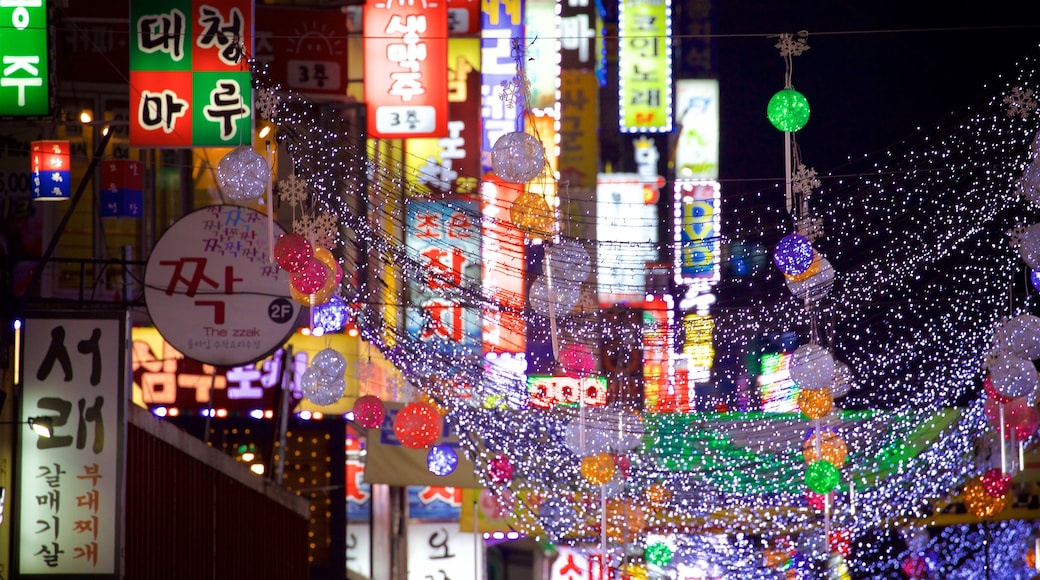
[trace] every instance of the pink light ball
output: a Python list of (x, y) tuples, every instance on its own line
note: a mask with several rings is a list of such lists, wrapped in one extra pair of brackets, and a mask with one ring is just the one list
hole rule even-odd
[(509, 483), (512, 478), (514, 469), (508, 457), (499, 453), (489, 461), (487, 469), (488, 475), (493, 484), (500, 485), (504, 485)]
[(322, 261), (312, 256), (305, 260), (299, 270), (293, 271), (290, 275), (290, 283), (293, 288), (303, 294), (314, 294), (323, 288), (328, 280), (329, 270)]
[(365, 395), (357, 399), (353, 405), (354, 421), (364, 428), (375, 429), (381, 426), (385, 416), (385, 409), (381, 400), (377, 397), (373, 395)]
[(274, 258), (279, 267), (288, 272), (295, 272), (300, 270), (303, 266), (305, 262), (313, 257), (313, 251), (310, 242), (304, 237), (298, 234), (292, 233), (288, 234), (284, 234), (279, 238), (274, 247)]

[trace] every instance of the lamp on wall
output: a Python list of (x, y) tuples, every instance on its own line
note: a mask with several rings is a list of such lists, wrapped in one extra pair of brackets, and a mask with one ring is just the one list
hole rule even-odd
[(47, 416), (40, 416), (38, 417), (30, 417), (25, 421), (0, 421), (0, 424), (28, 424), (37, 435), (44, 438), (51, 438), (53, 434), (54, 421), (53, 417)]

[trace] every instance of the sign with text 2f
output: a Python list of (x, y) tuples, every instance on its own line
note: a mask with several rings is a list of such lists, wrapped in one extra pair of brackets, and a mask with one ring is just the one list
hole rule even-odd
[(671, 22), (671, 0), (619, 0), (619, 102), (620, 122), (619, 127), (622, 132), (669, 132), (672, 128)]
[(409, 200), (407, 215), (407, 237), (408, 255), (420, 264), (425, 274), (422, 279), (410, 285), (411, 297), (407, 314), (407, 331), (413, 339), (433, 344), (443, 353), (456, 355), (478, 353), (481, 346), (481, 324), (478, 307), (460, 303), (461, 288), (477, 286), (480, 282), (480, 213), (476, 202)]
[(54, 315), (33, 315), (25, 320), (22, 356), (22, 393), (20, 421), (47, 416), (53, 421), (53, 436), (46, 439), (25, 428), (20, 434), (19, 497), (18, 575), (79, 575), (121, 577), (124, 425), (128, 319), (122, 314), (108, 316), (92, 314), (90, 318)]
[(252, 144), (252, 87), (244, 55), (252, 54), (253, 30), (253, 2), (246, 0), (132, 0), (131, 5), (130, 99), (131, 109), (130, 140), (134, 147), (234, 146)]
[(0, 54), (2, 58), (0, 65), (0, 117), (11, 116), (40, 116), (48, 114), (50, 107), (49, 54), (47, 38), (47, 2), (43, 0), (0, 0)]
[(364, 52), (365, 98), (368, 105), (368, 136), (374, 138), (440, 137), (447, 135), (448, 100), (447, 73), (448, 0), (368, 0), (364, 7)]

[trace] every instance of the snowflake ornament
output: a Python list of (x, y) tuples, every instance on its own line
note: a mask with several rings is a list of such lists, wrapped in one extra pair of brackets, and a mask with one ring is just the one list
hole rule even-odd
[(279, 180), (278, 185), (278, 193), (279, 199), (293, 207), (300, 205), (307, 199), (307, 180), (298, 177), (294, 174), (290, 174), (286, 179)]
[(815, 242), (817, 239), (822, 238), (824, 234), (823, 219), (808, 216), (795, 218), (795, 227), (797, 232), (806, 238), (811, 242)]
[(818, 188), (821, 184), (817, 176), (815, 169), (809, 168), (800, 163), (792, 176), (792, 191), (805, 195), (809, 195), (814, 188)]
[(1025, 119), (1034, 111), (1037, 109), (1038, 103), (1031, 88), (1014, 87), (1009, 95), (1007, 95), (1003, 98), (1003, 102), (1007, 107), (1007, 115), (1009, 118), (1018, 117)]
[(304, 214), (298, 217), (295, 217), (292, 222), (292, 230), (293, 232), (306, 238), (313, 243), (311, 235), (313, 231), (313, 218), (309, 215)]
[(1009, 237), (1009, 247), (1017, 249), (1022, 245), (1023, 236), (1028, 226), (1020, 225), (1010, 230), (1006, 231)]
[(312, 235), (310, 238), (315, 244), (328, 249), (334, 249), (338, 243), (338, 219), (333, 215), (327, 212), (323, 212), (315, 217), (311, 222), (311, 229)]
[(262, 119), (269, 120), (273, 120), (276, 116), (281, 97), (274, 91), (270, 89), (263, 88), (256, 91), (254, 99), (254, 106), (257, 113)]
[(781, 56), (799, 56), (811, 47), (806, 42), (808, 31), (800, 31), (796, 35), (789, 33), (780, 33), (779, 40), (774, 46), (779, 50)]

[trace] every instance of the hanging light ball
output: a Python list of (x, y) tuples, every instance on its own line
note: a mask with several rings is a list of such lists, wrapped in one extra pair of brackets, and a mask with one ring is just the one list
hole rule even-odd
[(341, 330), (345, 325), (347, 320), (349, 309), (345, 301), (338, 296), (332, 295), (323, 303), (314, 305), (314, 310), (312, 314), (313, 322), (313, 327), (321, 329), (323, 333), (332, 333)]
[(816, 302), (828, 295), (833, 288), (835, 276), (835, 272), (828, 259), (821, 257), (819, 271), (815, 274), (800, 282), (796, 282), (790, 279), (786, 279), (786, 285), (791, 294), (808, 303)]
[(781, 238), (774, 250), (773, 258), (776, 266), (787, 276), (796, 276), (807, 271), (813, 264), (816, 254), (808, 238), (796, 233), (792, 233)]
[(327, 280), (325, 285), (317, 291), (313, 293), (304, 293), (297, 290), (292, 284), (292, 274), (290, 274), (290, 287), (289, 285), (290, 294), (294, 301), (303, 306), (312, 307), (320, 306), (326, 303), (333, 295), (335, 287), (329, 285)]
[(671, 563), (674, 553), (671, 547), (662, 542), (656, 542), (647, 546), (645, 550), (644, 556), (649, 564), (662, 568)]
[(291, 272), (290, 277), (290, 284), (293, 289), (302, 294), (308, 295), (316, 293), (324, 287), (328, 279), (328, 268), (319, 260), (313, 256), (303, 261), (299, 270)]
[(227, 153), (218, 164), (216, 175), (218, 184), (224, 195), (233, 200), (249, 200), (257, 198), (263, 194), (270, 180), (271, 170), (266, 159), (250, 146), (240, 146)]
[(596, 368), (597, 359), (591, 346), (585, 344), (574, 342), (569, 342), (560, 349), (559, 356), (559, 361), (563, 368), (569, 375), (577, 377), (587, 377), (591, 375), (595, 372)]
[(819, 460), (808, 465), (806, 469), (805, 480), (807, 487), (814, 492), (820, 494), (826, 494), (834, 490), (838, 485), (840, 481), (840, 473), (837, 467), (832, 463), (827, 461)]
[(581, 475), (590, 483), (594, 485), (602, 485), (607, 483), (613, 478), (616, 468), (613, 458), (609, 453), (599, 453), (582, 458), (580, 470)]
[(773, 126), (777, 129), (784, 132), (795, 132), (801, 129), (806, 125), (810, 115), (810, 109), (807, 99), (799, 92), (793, 88), (787, 87), (779, 91), (772, 96), (767, 105), (767, 117)]
[(529, 236), (537, 238), (548, 238), (553, 231), (555, 223), (553, 210), (549, 206), (543, 195), (532, 191), (523, 191), (513, 202), (510, 208), (510, 221), (519, 229)]
[(493, 144), (492, 155), (492, 164), (495, 174), (505, 181), (513, 183), (527, 183), (539, 176), (545, 168), (546, 163), (544, 147), (534, 135), (524, 132), (511, 132), (503, 135)]
[(355, 400), (352, 410), (354, 415), (354, 421), (364, 428), (373, 429), (381, 427), (385, 416), (385, 409), (381, 400), (377, 397), (373, 395), (364, 395)]
[(346, 368), (346, 361), (342, 354), (335, 350), (330, 348), (325, 348), (314, 355), (311, 362), (311, 367), (316, 367), (326, 374), (332, 377), (344, 375)]
[(997, 497), (993, 497), (987, 494), (983, 485), (980, 477), (972, 477), (965, 485), (963, 492), (963, 499), (966, 509), (976, 517), (983, 519), (991, 517), (1001, 512), (1006, 507), (1009, 496)]
[(807, 489), (806, 494), (806, 500), (809, 507), (816, 511), (822, 511), (826, 508), (826, 504), (828, 496), (827, 494), (820, 494)]
[(332, 279), (334, 284), (337, 285), (342, 281), (343, 274), (343, 270), (335, 256), (330, 250), (320, 246), (314, 246), (314, 257), (321, 261), (329, 269), (330, 273), (329, 277)]
[(671, 492), (663, 483), (656, 482), (649, 485), (646, 489), (646, 496), (647, 504), (653, 507), (662, 507), (668, 504), (672, 496)]
[(1040, 317), (1029, 314), (1021, 314), (1002, 321), (995, 326), (992, 340), (994, 352), (1032, 360), (1040, 358)]
[(446, 476), (452, 473), (456, 468), (459, 461), (457, 453), (450, 445), (444, 444), (431, 446), (427, 454), (427, 467), (430, 472), (438, 476)]
[(834, 380), (830, 388), (833, 399), (838, 399), (847, 395), (852, 386), (852, 382), (854, 378), (853, 373), (850, 367), (844, 363), (835, 360)]
[(987, 495), (994, 498), (1002, 498), (1011, 490), (1011, 476), (998, 468), (992, 468), (982, 475), (980, 482), (982, 487)]
[(1029, 276), (1032, 287), (1037, 291), (1040, 292), (1040, 270), (1030, 269), (1030, 274)]
[(507, 456), (503, 454), (498, 454), (489, 461), (487, 469), (488, 476), (492, 483), (496, 485), (507, 485), (512, 479), (514, 471), (513, 465)]
[(394, 433), (404, 447), (412, 449), (423, 449), (427, 448), (442, 436), (443, 423), (441, 418), (432, 405), (421, 402), (407, 403), (396, 415), (393, 424)]
[(1026, 167), (1016, 184), (1016, 189), (1017, 193), (1030, 202), (1034, 204), (1040, 205), (1040, 165), (1035, 161)]
[(538, 521), (549, 535), (555, 539), (563, 538), (570, 532), (578, 521), (578, 513), (568, 500), (558, 497), (551, 497), (542, 501), (538, 507)]
[(309, 241), (304, 236), (294, 233), (288, 233), (280, 236), (274, 247), (274, 257), (276, 262), (280, 268), (290, 273), (298, 271), (303, 267), (305, 261), (312, 257), (312, 247)]
[(633, 541), (641, 535), (646, 526), (646, 516), (642, 507), (630, 500), (624, 500), (617, 498), (608, 500), (606, 514), (606, 528), (608, 540), (619, 542), (628, 542)]
[(819, 419), (824, 417), (829, 414), (833, 406), (833, 400), (829, 390), (825, 389), (819, 390), (803, 390), (798, 394), (797, 403), (802, 413), (810, 419)]
[(1040, 223), (1036, 223), (1022, 228), (1019, 233), (1019, 244), (1018, 249), (1021, 259), (1032, 269), (1040, 269)]
[(1015, 436), (1018, 441), (1023, 441), (1027, 439), (1037, 432), (1038, 427), (1040, 427), (1040, 411), (1036, 407), (1030, 406), (1025, 411), (1024, 415), (1013, 427)]
[[(847, 446), (838, 433), (830, 430), (825, 430), (810, 437), (803, 445), (803, 455), (806, 463), (810, 464), (818, 460), (828, 461), (840, 469), (847, 459)], [(817, 451), (817, 441), (819, 446), (819, 451)]]
[(337, 376), (326, 374), (321, 368), (310, 365), (301, 376), (301, 388), (304, 399), (316, 405), (327, 406), (336, 402), (343, 396), (345, 389), (345, 377), (341, 374)]
[(803, 390), (821, 390), (826, 389), (834, 383), (836, 368), (834, 358), (826, 348), (811, 343), (803, 345), (796, 349), (791, 358), (789, 368), (791, 380)]
[(1031, 360), (1022, 358), (1012, 355), (996, 355), (987, 365), (993, 388), (1002, 396), (1012, 398), (1018, 398), (1032, 395), (1040, 384), (1040, 378)]
[(785, 280), (789, 283), (796, 283), (803, 282), (814, 276), (820, 272), (823, 257), (820, 253), (814, 251), (812, 262), (808, 268), (803, 273), (791, 275), (785, 273)]

